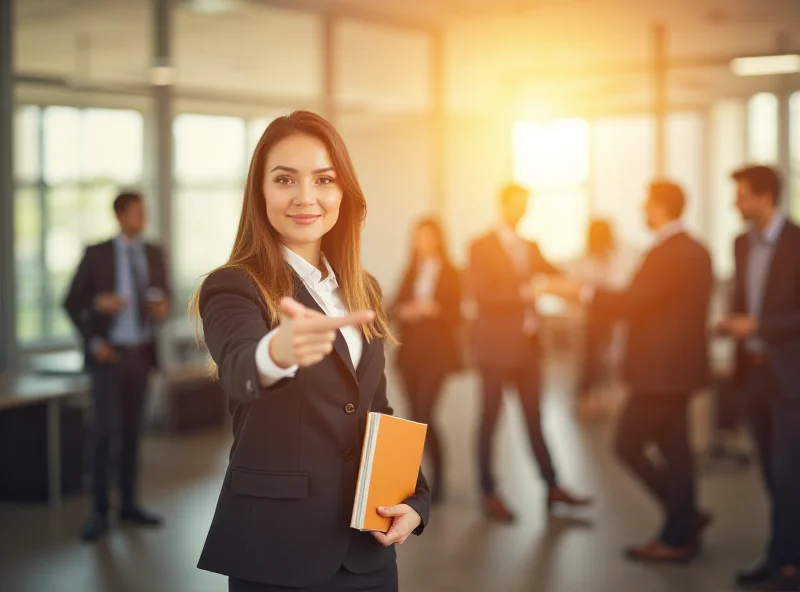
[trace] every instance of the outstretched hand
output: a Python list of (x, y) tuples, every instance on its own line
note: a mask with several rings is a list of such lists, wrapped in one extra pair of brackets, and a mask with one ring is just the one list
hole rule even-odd
[(270, 343), (270, 357), (280, 367), (287, 368), (295, 364), (304, 367), (316, 364), (332, 351), (337, 329), (364, 324), (374, 319), (375, 314), (372, 310), (357, 311), (341, 317), (331, 317), (304, 306), (292, 298), (286, 297), (279, 302), (282, 319), (278, 330)]

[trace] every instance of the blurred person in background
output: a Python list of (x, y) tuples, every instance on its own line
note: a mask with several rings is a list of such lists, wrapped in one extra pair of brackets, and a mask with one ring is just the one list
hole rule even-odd
[(514, 515), (497, 493), (492, 467), (494, 434), (502, 402), (504, 386), (510, 383), (515, 386), (523, 408), (529, 437), (542, 479), (547, 487), (546, 506), (549, 513), (558, 503), (570, 506), (586, 506), (591, 500), (577, 497), (560, 486), (542, 428), (541, 412), (542, 370), (542, 354), (539, 336), (540, 322), (536, 309), (536, 295), (532, 280), (536, 274), (558, 274), (559, 270), (546, 261), (536, 244), (519, 236), (516, 230), (528, 207), (529, 190), (511, 183), (502, 190), (499, 201), (502, 217), (501, 225), (473, 242), (469, 254), (469, 270), (477, 311), (472, 333), (475, 361), (481, 375), (482, 387), (482, 407), (479, 432), (479, 471), (484, 510), (489, 517), (504, 522), (513, 521)]
[(400, 346), (396, 357), (411, 412), (411, 419), (428, 425), (425, 450), (431, 459), (434, 473), (431, 483), (432, 501), (440, 501), (443, 494), (444, 468), (440, 433), (433, 420), (433, 413), (447, 375), (458, 370), (461, 366), (459, 334), (461, 319), (461, 290), (459, 273), (450, 260), (441, 223), (436, 218), (424, 218), (415, 225), (410, 258), (392, 309), (400, 324)]
[[(581, 417), (590, 418), (595, 417), (600, 410), (598, 390), (608, 385), (610, 380), (611, 348), (615, 325), (589, 316), (585, 321), (584, 332), (584, 349), (578, 390), (577, 409)], [(610, 221), (603, 219), (595, 219), (590, 221), (587, 231), (587, 248), (585, 256), (565, 266), (572, 277), (597, 288), (608, 289), (618, 287), (620, 273), (616, 259), (617, 244)]]
[(745, 409), (760, 456), (763, 475), (772, 508), (769, 544), (761, 564), (736, 576), (737, 584), (744, 586), (755, 586), (766, 591), (800, 590), (800, 227), (788, 220), (779, 208), (782, 184), (778, 172), (766, 166), (750, 166), (733, 173), (736, 184), (736, 207), (751, 228), (735, 240), (735, 274), (732, 312), (722, 322), (721, 331), (737, 340), (736, 383), (745, 394)]
[(140, 436), (149, 374), (157, 366), (156, 343), (157, 324), (169, 314), (170, 292), (163, 254), (159, 247), (145, 242), (141, 237), (145, 224), (145, 208), (141, 194), (126, 192), (118, 195), (113, 206), (121, 231), (113, 239), (87, 248), (69, 288), (64, 307), (83, 340), (86, 366), (91, 375), (94, 424), (92, 435), (93, 511), (81, 534), (85, 541), (95, 541), (109, 529), (108, 513), (110, 508), (108, 478), (112, 440), (119, 435), (121, 441), (118, 478), (121, 494), (120, 521), (146, 526), (159, 526), (162, 519), (138, 505), (136, 492)]
[[(681, 220), (686, 201), (682, 189), (673, 182), (653, 182), (649, 188), (649, 194), (644, 207), (647, 225), (656, 235), (656, 243), (646, 256), (629, 286), (623, 290), (608, 290), (570, 279), (549, 278), (540, 290), (588, 305), (588, 314), (602, 322), (625, 320), (629, 326), (624, 373), (630, 392), (617, 429), (616, 450), (621, 460), (641, 481), (663, 508), (664, 522), (660, 534), (649, 544), (629, 547), (625, 554), (632, 560), (659, 562), (687, 562), (694, 558), (703, 532), (711, 523), (711, 516), (697, 509), (693, 457), (690, 442), (689, 405), (693, 394), (711, 384), (708, 344), (708, 318), (713, 279), (710, 255), (705, 247), (686, 232)], [(658, 448), (662, 462), (655, 462), (646, 450), (651, 443)]]
[(361, 266), (361, 229), (366, 213), (366, 201), (347, 150), (338, 132), (321, 116), (302, 110), (271, 122), (255, 148), (246, 185), (238, 233), (228, 262), (207, 276), (193, 302), (192, 312), (201, 318), (204, 337), (233, 418), (234, 440), (222, 489), (198, 567), (228, 576), (230, 592), (264, 592), (289, 590), (397, 592), (399, 586), (394, 544), (402, 544), (412, 533), (420, 534), (428, 522), (430, 490), (420, 470), (415, 491), (401, 504), (377, 509), (392, 521), (388, 532), (361, 532), (350, 527), (367, 413), (393, 414), (386, 393), (384, 341), (393, 339), (377, 282)]

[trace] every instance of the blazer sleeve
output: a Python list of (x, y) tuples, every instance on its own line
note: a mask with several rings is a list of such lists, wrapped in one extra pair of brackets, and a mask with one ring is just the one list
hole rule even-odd
[[(796, 295), (795, 302), (795, 309), (777, 314), (765, 314), (760, 323), (759, 334), (767, 343), (771, 343), (800, 340), (800, 253), (796, 250), (791, 254), (794, 258), (794, 264), (798, 269), (791, 277), (795, 278), (797, 286), (780, 286), (791, 291)], [(800, 239), (798, 239), (795, 249), (800, 249)], [(784, 278), (778, 278), (776, 282), (785, 282)]]
[(562, 275), (562, 271), (558, 268), (550, 263), (543, 255), (537, 243), (531, 243), (531, 249), (534, 274), (557, 275)]
[(80, 262), (77, 270), (72, 280), (63, 304), (66, 311), (73, 324), (87, 344), (92, 338), (90, 321), (93, 293), (90, 260), (91, 250), (87, 248)]
[[(646, 257), (641, 267), (626, 290), (618, 291), (600, 289), (596, 290), (591, 308), (592, 314), (603, 318), (614, 319), (623, 319), (637, 316), (642, 313), (651, 311), (667, 298), (674, 290), (675, 285), (674, 276), (666, 271), (667, 267), (658, 263), (656, 255), (652, 251)], [(677, 263), (671, 266), (676, 269), (684, 263)]]
[[(421, 469), (418, 471), (418, 478), (416, 486), (415, 493), (403, 502), (415, 510), (421, 519), (421, 523), (412, 533), (418, 536), (423, 532), (429, 521), (430, 512), (431, 496), (430, 489), (426, 479)], [(373, 401), (372, 410), (381, 413), (388, 415), (393, 415), (394, 411), (389, 404), (386, 392), (387, 388), (387, 384), (385, 371), (382, 376)]]
[(173, 296), (170, 278), (166, 264), (166, 260), (163, 249), (160, 247), (156, 246), (155, 250), (163, 285), (161, 286), (168, 301), (171, 301)]
[(201, 289), (199, 304), (205, 343), (212, 358), (217, 365), (220, 383), (228, 396), (240, 402), (251, 402), (265, 395), (276, 396), (296, 388), (303, 375), (300, 371), (296, 376), (284, 379), (269, 387), (260, 386), (255, 356), (256, 348), (261, 339), (271, 328), (263, 318), (260, 295), (243, 272), (233, 269), (221, 269), (208, 276)]

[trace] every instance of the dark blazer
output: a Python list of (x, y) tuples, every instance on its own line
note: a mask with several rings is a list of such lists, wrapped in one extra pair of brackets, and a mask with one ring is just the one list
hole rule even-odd
[[(206, 344), (218, 367), (220, 382), (229, 399), (229, 410), (233, 418), (234, 440), (217, 507), (198, 567), (239, 579), (290, 587), (311, 586), (332, 579), (342, 565), (359, 574), (378, 571), (395, 561), (395, 549), (382, 547), (373, 536), (350, 528), (366, 415), (370, 411), (392, 414), (387, 398), (383, 342), (365, 343), (360, 365), (354, 370), (344, 337), (338, 332), (333, 353), (314, 366), (299, 369), (296, 376), (264, 389), (259, 384), (254, 352), (260, 339), (276, 325), (254, 285), (242, 271), (224, 268), (212, 273), (202, 285), (199, 303)], [(429, 517), (430, 491), (420, 471), (415, 495), (406, 501), (422, 518), (421, 532)], [(299, 303), (322, 311), (297, 277), (294, 291)]]
[[(86, 368), (93, 368), (94, 360), (91, 350), (91, 341), (95, 338), (108, 339), (114, 316), (99, 313), (94, 307), (94, 300), (101, 293), (116, 291), (116, 259), (113, 239), (87, 247), (73, 279), (63, 304), (72, 322), (83, 338)], [(149, 287), (160, 288), (170, 298), (170, 288), (162, 251), (158, 246), (146, 243), (145, 247), (148, 266)], [(155, 342), (148, 346), (153, 366), (157, 366), (157, 354)]]
[(597, 290), (589, 313), (596, 318), (607, 320), (626, 320), (628, 325), (628, 338), (624, 367), (625, 378), (633, 392), (644, 394), (690, 394), (712, 383), (708, 350), (708, 316), (713, 283), (712, 263), (708, 252), (703, 245), (683, 231), (664, 240), (648, 252), (628, 289), (622, 292)]
[[(441, 311), (438, 317), (413, 323), (400, 322), (400, 336), (401, 344), (397, 356), (397, 363), (402, 371), (412, 371), (423, 363), (433, 371), (445, 374), (456, 371), (461, 368), (461, 358), (459, 338), (459, 331), (461, 324), (461, 290), (459, 272), (452, 264), (443, 261), (434, 296), (435, 301), (439, 304)], [(414, 286), (417, 276), (417, 264), (413, 261), (404, 275), (398, 294), (393, 306), (395, 308), (414, 299)]]
[[(758, 333), (765, 343), (770, 366), (783, 394), (789, 397), (800, 397), (800, 227), (787, 219), (776, 245), (767, 282)], [(733, 299), (733, 313), (748, 313), (747, 290), (747, 268), (749, 245), (749, 236), (745, 234), (738, 237), (735, 243), (735, 260), (736, 268)], [(737, 384), (741, 387), (745, 386), (748, 366), (743, 343), (737, 347)]]
[(472, 328), (475, 362), (478, 367), (502, 370), (513, 370), (525, 363), (530, 337), (526, 336), (523, 329), (526, 304), (521, 298), (520, 291), (521, 285), (537, 274), (559, 275), (559, 270), (545, 260), (535, 242), (528, 242), (530, 268), (523, 278), (519, 276), (497, 234), (492, 232), (478, 239), (470, 245), (469, 262), (469, 272), (473, 294), (477, 305), (477, 316)]

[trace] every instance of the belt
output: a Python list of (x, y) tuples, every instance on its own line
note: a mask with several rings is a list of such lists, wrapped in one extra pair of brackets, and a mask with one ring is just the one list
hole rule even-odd
[(768, 361), (768, 356), (764, 353), (759, 352), (757, 353), (747, 353), (747, 359), (750, 365), (755, 366), (762, 366), (766, 365)]

